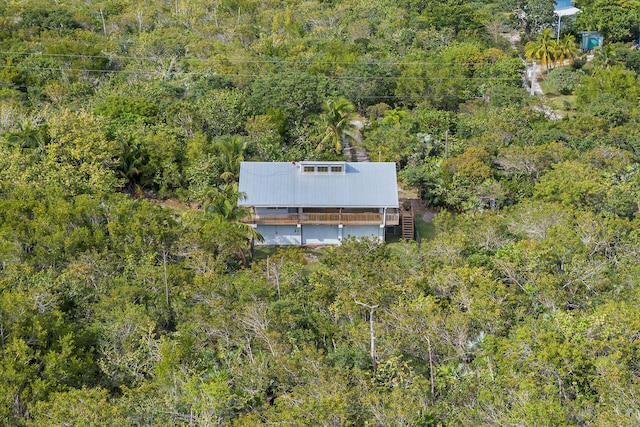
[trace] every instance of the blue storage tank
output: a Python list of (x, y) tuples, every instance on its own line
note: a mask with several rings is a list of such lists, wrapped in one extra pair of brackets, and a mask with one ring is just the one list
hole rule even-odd
[(585, 31), (581, 32), (582, 38), (580, 45), (581, 50), (586, 51), (591, 51), (595, 48), (603, 46), (603, 35), (598, 32), (591, 31), (591, 32)]

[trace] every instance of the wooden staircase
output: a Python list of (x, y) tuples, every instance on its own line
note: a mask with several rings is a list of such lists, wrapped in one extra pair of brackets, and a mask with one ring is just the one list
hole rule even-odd
[(410, 209), (401, 209), (401, 227), (402, 225), (401, 235), (402, 239), (409, 240), (415, 240), (415, 221), (413, 208), (411, 205)]

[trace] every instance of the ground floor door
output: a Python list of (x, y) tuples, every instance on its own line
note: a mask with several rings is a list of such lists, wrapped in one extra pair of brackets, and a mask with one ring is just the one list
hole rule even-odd
[(264, 241), (260, 242), (256, 240), (255, 245), (301, 245), (301, 229), (294, 225), (258, 225), (257, 230), (263, 237)]
[(334, 245), (340, 243), (339, 237), (339, 230), (337, 225), (302, 225), (302, 240), (304, 245)]

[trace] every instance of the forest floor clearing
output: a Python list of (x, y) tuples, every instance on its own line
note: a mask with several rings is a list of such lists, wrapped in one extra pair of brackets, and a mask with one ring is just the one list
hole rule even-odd
[[(576, 96), (572, 94), (570, 95), (564, 95), (560, 93), (546, 80), (545, 76), (549, 73), (550, 69), (548, 67), (543, 73), (539, 65), (537, 65), (534, 82), (534, 86), (535, 94), (541, 96), (548, 103), (541, 109), (549, 120), (559, 120), (565, 117), (571, 117), (576, 115)], [(585, 70), (593, 65), (589, 63), (594, 59), (594, 54), (589, 54), (584, 57), (586, 61)], [(555, 66), (566, 67), (570, 67), (572, 64), (571, 60), (567, 59), (560, 64)]]
[(550, 84), (542, 80), (541, 85), (543, 89), (545, 98), (548, 102), (549, 106), (559, 118), (570, 117), (576, 114), (576, 95), (564, 95), (560, 93)]
[(433, 218), (437, 213), (435, 209), (428, 207), (424, 201), (420, 199), (415, 189), (404, 189), (398, 185), (398, 193), (401, 205), (403, 200), (410, 200), (415, 216), (415, 225), (421, 240), (429, 240), (433, 238), (435, 234), (435, 228), (432, 222)]
[(147, 200), (158, 204), (164, 207), (173, 209), (179, 213), (183, 213), (189, 210), (198, 209), (200, 205), (191, 203), (190, 204), (186, 204), (176, 199), (169, 198), (165, 199), (158, 198), (156, 194), (150, 191), (145, 191), (140, 195), (133, 195), (136, 197), (143, 198)]
[(426, 203), (420, 199), (415, 189), (403, 189), (399, 184), (398, 189), (398, 193), (401, 205), (403, 200), (410, 200), (416, 217), (420, 219), (425, 222), (431, 222), (434, 216), (437, 214), (437, 210), (426, 206)]

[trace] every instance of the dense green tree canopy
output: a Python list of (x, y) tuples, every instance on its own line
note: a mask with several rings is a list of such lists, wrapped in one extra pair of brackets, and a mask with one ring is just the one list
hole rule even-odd
[[(362, 0), (300, 1), (211, 0), (198, 2), (5, 0), (0, 9), (0, 426), (115, 425), (245, 426), (268, 425), (436, 426), (493, 425), (633, 426), (640, 424), (638, 410), (640, 351), (640, 119), (638, 74), (640, 58), (629, 42), (637, 36), (638, 1), (575, 1), (582, 11), (555, 42), (553, 1)], [(252, 250), (256, 230), (241, 221), (250, 213), (238, 205), (239, 162), (345, 159), (339, 148), (347, 139), (368, 151), (372, 160), (395, 161), (403, 188), (413, 188), (436, 217), (421, 244), (350, 239), (338, 248)], [(529, 96), (522, 84), (526, 56), (554, 68), (544, 83), (561, 93), (556, 97)], [(574, 47), (581, 30), (601, 30), (607, 43), (586, 62)]]

